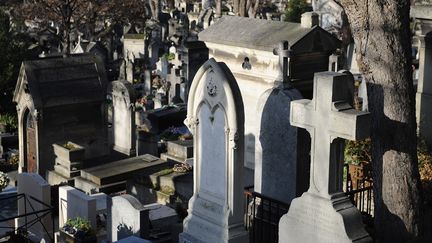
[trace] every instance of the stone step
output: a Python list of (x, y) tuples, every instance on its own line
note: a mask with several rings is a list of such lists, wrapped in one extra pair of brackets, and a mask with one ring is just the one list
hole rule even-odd
[(167, 144), (167, 152), (169, 155), (184, 159), (188, 158), (193, 157), (193, 140), (178, 140), (176, 141), (168, 141)]
[(57, 164), (57, 165), (54, 166), (55, 173), (56, 172), (61, 175), (69, 179), (80, 175), (80, 170), (70, 170), (70, 169), (65, 167), (62, 165)]
[(89, 194), (101, 193), (109, 194), (117, 192), (124, 191), (126, 188), (126, 181), (120, 181), (113, 183), (101, 185), (98, 185), (81, 177), (75, 177), (74, 184), (75, 182), (75, 187)]
[(96, 184), (100, 186), (103, 185), (113, 183), (120, 181), (124, 181), (128, 179), (133, 177), (134, 174), (148, 170), (153, 171), (158, 171), (158, 168), (163, 167), (167, 162), (156, 157), (147, 155), (140, 156), (113, 162), (98, 166), (86, 169), (81, 170), (81, 177)]

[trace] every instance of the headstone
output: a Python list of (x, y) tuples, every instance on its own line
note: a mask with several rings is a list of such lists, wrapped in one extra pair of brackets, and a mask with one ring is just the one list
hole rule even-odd
[(432, 148), (432, 115), (430, 112), (432, 108), (432, 69), (430, 68), (432, 64), (432, 32), (430, 32), (425, 36), (419, 37), (420, 41), (419, 48), (419, 75), (417, 91), (416, 96), (416, 113), (419, 134), (425, 139), (427, 144), (429, 148)]
[(136, 98), (134, 90), (131, 84), (126, 81), (114, 81), (110, 83), (109, 91), (112, 95), (113, 115), (113, 143), (114, 141), (113, 149), (117, 151), (125, 154), (130, 156), (135, 154), (135, 140), (136, 142), (135, 133), (135, 107), (134, 107)]
[(243, 180), (242, 176), (244, 153), (244, 110), (240, 92), (235, 79), (225, 63), (217, 63), (214, 59), (210, 59), (199, 69), (192, 83), (188, 101), (188, 115), (185, 122), (194, 136), (194, 194), (189, 202), (188, 216), (184, 221), (184, 231), (180, 236), (180, 242), (248, 242), (248, 235), (243, 226), (244, 207), (243, 202)]
[[(25, 198), (18, 200), (18, 215), (23, 215), (27, 213), (35, 212), (40, 210), (49, 209), (46, 204), (51, 206), (51, 188), (49, 184), (39, 175), (35, 173), (21, 173), (17, 175), (18, 187), (17, 194), (25, 194)], [(29, 226), (28, 231), (35, 235), (38, 240), (43, 239), (47, 242), (49, 241), (53, 230), (52, 226), (53, 222), (52, 221), (51, 214), (47, 214), (41, 218), (41, 221)], [(24, 217), (16, 219), (15, 224), (16, 228), (24, 225), (26, 221), (30, 222), (36, 220), (36, 215), (29, 215), (25, 221)], [(39, 213), (39, 216), (43, 215), (45, 213)], [(42, 201), (45, 205), (40, 204)], [(40, 201), (39, 203), (36, 200)]]
[(368, 112), (357, 112), (352, 107), (353, 94), (351, 90), (354, 84), (343, 74), (329, 72), (315, 73), (313, 100), (300, 100), (291, 102), (290, 121), (292, 125), (307, 129), (311, 136), (311, 156), (310, 185), (309, 190), (300, 197), (293, 200), (287, 214), (282, 217), (279, 223), (279, 242), (302, 242), (306, 243), (319, 242), (373, 242), (364, 228), (359, 211), (342, 191), (343, 175), (343, 157), (344, 139), (354, 140), (367, 138), (369, 134), (370, 118)]
[(136, 131), (137, 135), (136, 146), (137, 151), (137, 156), (143, 155), (146, 154), (150, 154), (156, 156), (158, 155), (158, 139), (157, 134), (156, 134), (141, 130)]
[(79, 217), (89, 220), (90, 224), (93, 229), (96, 229), (96, 198), (90, 196), (72, 187), (68, 186), (60, 186), (59, 189), (59, 228), (63, 227), (67, 220)]
[(148, 234), (149, 230), (149, 212), (137, 199), (130, 195), (123, 195), (119, 196), (115, 196), (109, 200), (108, 211), (108, 223), (107, 227), (108, 233), (108, 241), (113, 242), (126, 238), (133, 235), (141, 238), (145, 238)]
[(288, 70), (290, 53), (288, 41), (284, 41), (279, 44), (279, 48), (275, 50), (275, 54), (279, 55), (279, 61), (280, 71), (276, 82), (277, 86), (268, 90), (260, 97), (258, 111), (258, 129), (259, 139), (256, 140), (255, 155), (255, 165), (254, 190), (259, 193), (270, 198), (289, 204), (291, 200), (305, 191), (307, 188), (308, 169), (302, 170), (300, 168), (305, 166), (309, 163), (308, 148), (302, 149), (308, 145), (297, 146), (301, 136), (307, 139), (309, 135), (304, 132), (298, 132), (299, 129), (291, 126), (289, 119), (291, 101), (303, 98), (299, 91), (289, 86), (289, 75)]

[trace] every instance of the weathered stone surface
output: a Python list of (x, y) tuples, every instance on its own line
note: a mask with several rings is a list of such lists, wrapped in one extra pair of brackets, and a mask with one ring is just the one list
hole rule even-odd
[[(279, 86), (264, 93), (260, 100), (260, 106), (258, 110), (260, 126), (258, 131), (259, 137), (256, 142), (255, 171), (255, 177), (254, 190), (266, 196), (289, 204), (293, 198), (297, 196), (297, 185), (301, 179), (305, 180), (304, 175), (298, 175), (298, 168), (297, 164), (301, 162), (300, 156), (297, 150), (298, 135), (296, 127), (292, 127), (289, 120), (291, 101), (296, 100), (301, 98), (300, 93), (295, 89), (286, 88)], [(307, 158), (307, 154), (302, 156)]]
[(67, 220), (73, 218), (80, 217), (89, 220), (92, 228), (96, 229), (96, 198), (91, 197), (80, 191), (72, 187), (68, 186), (59, 187), (59, 228), (63, 227)]
[(115, 196), (108, 201), (108, 221), (107, 225), (108, 235), (108, 241), (113, 242), (126, 238), (133, 235), (142, 238), (148, 236), (149, 230), (149, 210), (145, 208), (137, 199), (130, 195), (123, 195), (119, 196)]
[(187, 240), (194, 242), (248, 242), (248, 235), (243, 226), (244, 207), (243, 202), (243, 180), (242, 176), (244, 149), (244, 110), (240, 92), (235, 79), (227, 67), (222, 63), (217, 63), (214, 59), (210, 59), (200, 69), (195, 77), (189, 94), (188, 105), (188, 115), (185, 122), (194, 136), (194, 179), (194, 194), (189, 203), (188, 215), (184, 222), (184, 231), (180, 236), (180, 242)]
[(99, 185), (125, 180), (131, 177), (133, 173), (135, 173), (150, 167), (160, 165), (167, 162), (162, 160), (150, 161), (150, 163), (145, 155), (141, 156), (130, 158), (124, 160), (116, 161), (102, 165), (82, 170), (81, 173), (81, 177), (85, 179), (93, 182)]
[(127, 81), (114, 81), (110, 83), (108, 88), (111, 96), (113, 104), (113, 149), (119, 152), (123, 153), (127, 155), (134, 155), (136, 146), (135, 121), (135, 110), (134, 103), (135, 105), (136, 95), (133, 86)]
[[(49, 184), (39, 175), (35, 173), (21, 173), (17, 175), (18, 186), (17, 193), (20, 194), (25, 194), (26, 198), (18, 199), (18, 215), (24, 215), (25, 213), (29, 213), (50, 208), (36, 201), (37, 199), (47, 205), (51, 205), (51, 189)], [(41, 219), (42, 224), (38, 223), (31, 225), (28, 229), (33, 235), (34, 233), (39, 242), (39, 240), (43, 239), (48, 242), (50, 239), (53, 230), (51, 217), (47, 216)], [(25, 218), (21, 217), (16, 219), (15, 224), (16, 228), (25, 224)], [(35, 215), (31, 215), (27, 218), (27, 222), (37, 219)], [(45, 232), (43, 225), (44, 225), (48, 232)], [(35, 198), (36, 200), (32, 199)]]
[(309, 190), (300, 197), (293, 200), (289, 210), (279, 221), (279, 242), (303, 242), (307, 243), (318, 242), (372, 242), (371, 238), (364, 229), (359, 212), (342, 191), (343, 173), (343, 157), (344, 139), (354, 140), (368, 138), (370, 126), (369, 114), (365, 112), (358, 112), (352, 108), (353, 94), (353, 83), (346, 75), (329, 72), (315, 73), (314, 86), (314, 95), (312, 100), (300, 100), (291, 102), (290, 121), (292, 125), (307, 129), (311, 136), (311, 159), (310, 182)]
[(109, 154), (108, 141), (107, 122), (105, 109), (107, 80), (103, 61), (98, 57), (91, 54), (82, 54), (65, 57), (48, 58), (23, 62), (13, 98), (17, 104), (18, 118), (20, 163), (19, 172), (36, 172), (44, 176), (46, 171), (54, 168), (55, 158), (52, 143), (65, 142), (65, 138), (85, 147), (85, 158), (92, 158)]
[(168, 141), (167, 144), (167, 152), (172, 155), (182, 158), (188, 158), (193, 157), (193, 140), (187, 140), (181, 141), (183, 140), (179, 140), (175, 141)]

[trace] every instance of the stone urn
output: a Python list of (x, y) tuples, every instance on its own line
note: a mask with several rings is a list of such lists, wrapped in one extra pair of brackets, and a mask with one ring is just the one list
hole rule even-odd
[(64, 161), (74, 161), (80, 162), (78, 161), (83, 161), (85, 157), (85, 148), (75, 143), (69, 141), (64, 144), (53, 144), (54, 153), (57, 157), (58, 158)]

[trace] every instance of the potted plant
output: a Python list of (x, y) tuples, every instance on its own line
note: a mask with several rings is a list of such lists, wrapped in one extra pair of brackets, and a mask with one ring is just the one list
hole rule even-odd
[(85, 151), (84, 147), (81, 146), (75, 143), (69, 141), (63, 144), (53, 144), (54, 152), (55, 155), (60, 159), (66, 161), (76, 162), (80, 162), (84, 160)]
[(90, 223), (89, 221), (80, 217), (75, 217), (77, 218), (68, 219), (64, 226), (61, 228), (60, 232), (60, 236), (65, 242), (84, 243), (96, 242), (97, 240), (95, 231), (91, 228)]
[(17, 119), (15, 116), (8, 114), (1, 114), (0, 117), (0, 133), (10, 133), (15, 132), (18, 126), (17, 125)]
[(0, 171), (0, 191), (1, 191), (7, 187), (9, 183), (10, 180), (7, 174), (3, 172)]

